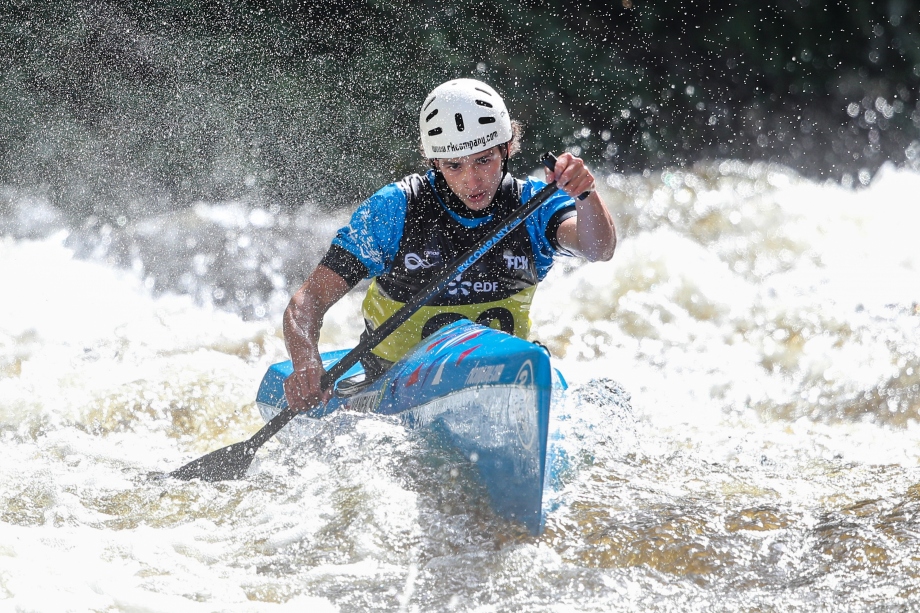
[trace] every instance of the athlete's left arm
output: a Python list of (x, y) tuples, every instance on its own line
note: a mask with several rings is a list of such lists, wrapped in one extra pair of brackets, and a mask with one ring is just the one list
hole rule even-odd
[[(562, 221), (557, 231), (557, 241), (564, 248), (591, 261), (606, 261), (612, 258), (616, 244), (616, 229), (608, 209), (595, 188), (595, 178), (581, 159), (569, 153), (564, 153), (557, 159), (554, 171), (546, 170), (546, 180), (550, 182), (556, 180), (560, 188), (575, 199), (577, 215)], [(577, 197), (587, 191), (591, 192), (583, 201)]]

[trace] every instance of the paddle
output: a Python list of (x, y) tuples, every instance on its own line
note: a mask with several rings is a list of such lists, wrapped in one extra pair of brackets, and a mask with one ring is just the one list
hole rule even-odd
[[(466, 252), (457, 258), (438, 276), (427, 285), (414, 297), (376, 329), (371, 332), (353, 349), (327, 371), (321, 379), (322, 389), (328, 389), (356, 363), (413, 315), (421, 307), (445, 289), (450, 282), (471, 267), (479, 258), (518, 226), (557, 191), (556, 182), (552, 182), (535, 194), (527, 203), (516, 210)], [(299, 413), (288, 409), (281, 412), (249, 439), (214, 451), (171, 472), (168, 476), (184, 480), (199, 478), (206, 481), (216, 481), (238, 479), (245, 475), (257, 450)], [(542, 162), (552, 170), (555, 165), (555, 157), (548, 153), (543, 156)], [(588, 193), (579, 196), (582, 200)]]

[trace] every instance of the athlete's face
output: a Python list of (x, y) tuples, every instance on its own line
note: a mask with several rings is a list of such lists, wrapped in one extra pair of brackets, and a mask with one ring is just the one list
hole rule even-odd
[(502, 177), (502, 158), (498, 146), (473, 155), (456, 158), (442, 159), (437, 160), (437, 164), (450, 188), (469, 209), (476, 211), (482, 210), (488, 207), (500, 186)]

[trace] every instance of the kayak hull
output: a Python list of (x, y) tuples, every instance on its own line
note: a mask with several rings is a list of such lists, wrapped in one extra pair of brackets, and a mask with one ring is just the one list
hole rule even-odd
[[(377, 380), (365, 385), (357, 383), (363, 376), (363, 369), (357, 364), (340, 379), (329, 402), (297, 417), (285, 428), (295, 434), (312, 432), (314, 421), (338, 410), (396, 416), (408, 427), (429, 429), (449, 442), (473, 463), (489, 495), (491, 507), (499, 516), (522, 523), (533, 535), (541, 533), (543, 525), (543, 493), (546, 474), (547, 437), (553, 389), (565, 389), (565, 379), (551, 367), (548, 351), (539, 346), (499, 331), (461, 320), (445, 327), (420, 343)], [(283, 392), (283, 380), (293, 371), (290, 361), (272, 365), (263, 379), (256, 399), (264, 419), (268, 420), (287, 407)], [(347, 354), (347, 350), (322, 353), (325, 369)]]

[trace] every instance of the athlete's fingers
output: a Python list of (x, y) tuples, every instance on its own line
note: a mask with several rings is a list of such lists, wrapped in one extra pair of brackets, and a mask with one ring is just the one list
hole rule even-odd
[(568, 194), (574, 197), (578, 197), (591, 191), (595, 188), (595, 180), (592, 174), (585, 164), (583, 160), (574, 156), (569, 153), (563, 153), (557, 161), (556, 168), (557, 174), (556, 179), (559, 186)]
[(555, 181), (559, 187), (569, 195), (581, 200), (587, 197), (595, 188), (595, 178), (581, 159), (566, 151), (556, 159), (553, 169), (545, 168), (546, 179), (547, 183)]
[(291, 409), (299, 412), (308, 410), (314, 407), (322, 401), (327, 400), (332, 392), (324, 392), (321, 388), (321, 374), (314, 369), (307, 369), (293, 372), (284, 382), (285, 396)]

